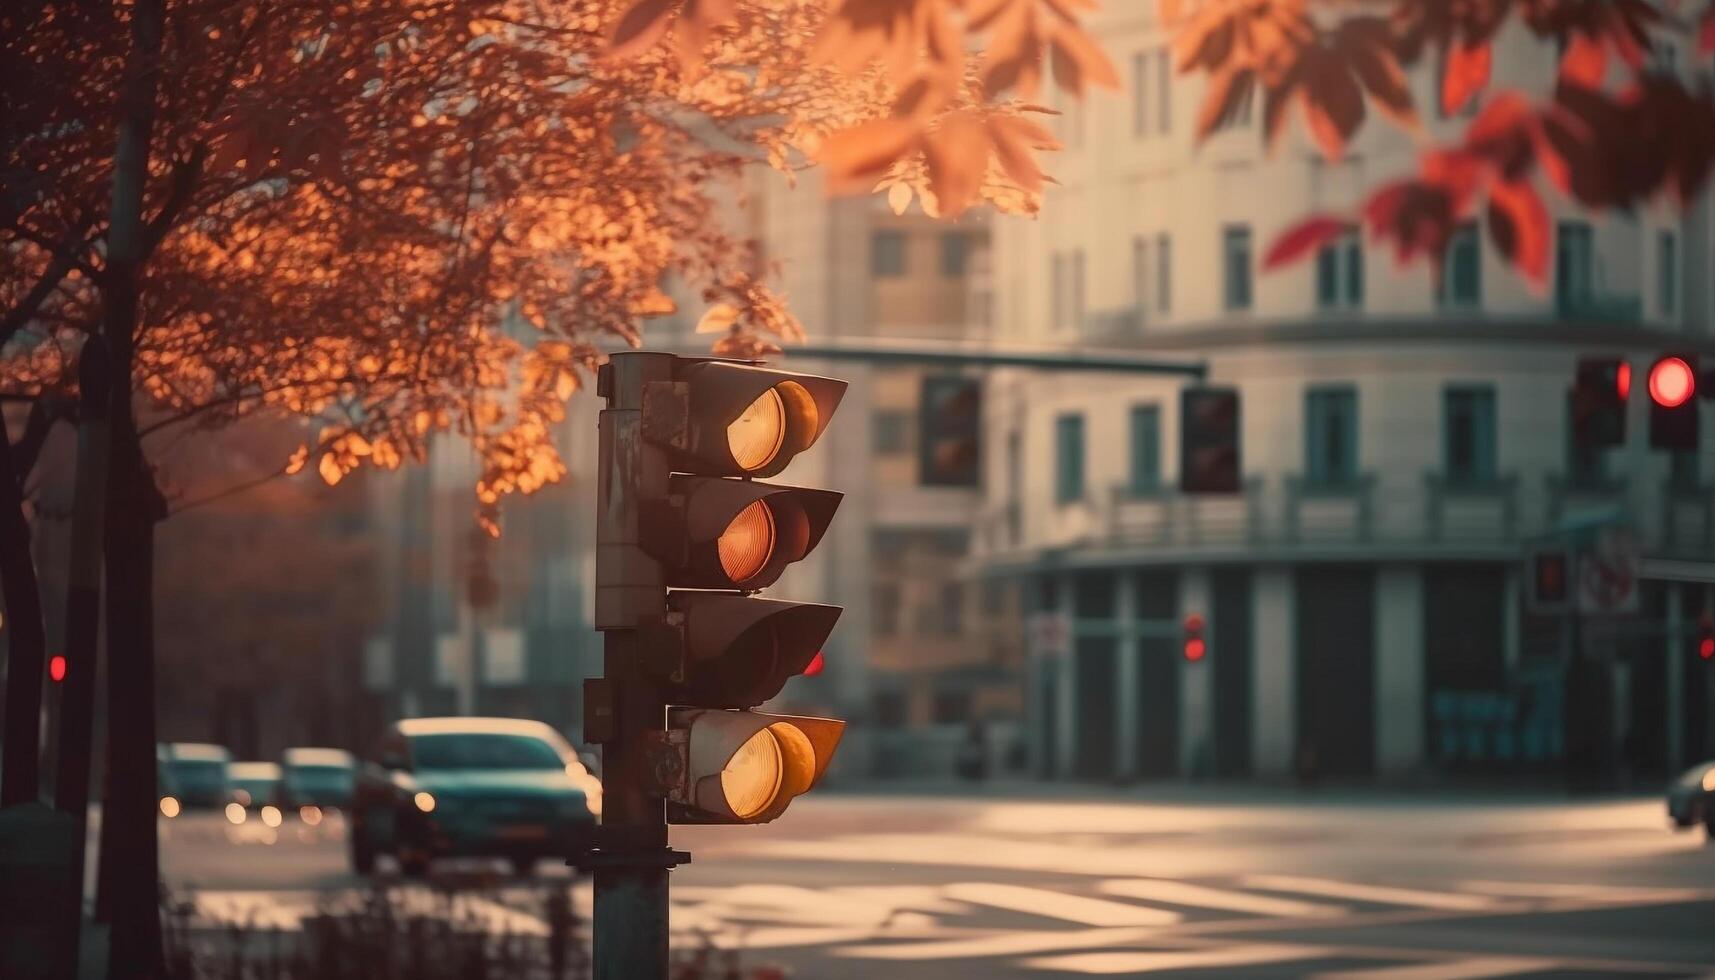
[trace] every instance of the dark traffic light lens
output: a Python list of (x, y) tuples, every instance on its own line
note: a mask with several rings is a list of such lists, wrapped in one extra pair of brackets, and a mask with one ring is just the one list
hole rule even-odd
[(772, 509), (761, 499), (746, 506), (729, 524), (717, 541), (717, 552), (723, 572), (734, 585), (742, 585), (762, 571), (774, 553), (776, 541), (775, 521)]

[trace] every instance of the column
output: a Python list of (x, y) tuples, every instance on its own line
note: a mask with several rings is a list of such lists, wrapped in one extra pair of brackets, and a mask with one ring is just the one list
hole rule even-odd
[(1138, 701), (1140, 648), (1137, 625), (1136, 588), (1136, 570), (1127, 568), (1113, 577), (1119, 591), (1116, 604), (1117, 629), (1117, 661), (1116, 680), (1118, 703), (1116, 735), (1120, 742), (1116, 756), (1119, 777), (1128, 781), (1138, 778), (1139, 705)]
[(1392, 565), (1379, 567), (1376, 577), (1375, 651), (1376, 771), (1381, 778), (1405, 776), (1420, 765), (1423, 757), (1424, 714), (1425, 635), (1422, 568), (1415, 565)]
[(1074, 774), (1077, 733), (1074, 714), (1077, 704), (1075, 657), (1077, 630), (1072, 611), (1072, 581), (1069, 572), (1056, 575), (1055, 611), (1064, 616), (1069, 624), (1064, 648), (1056, 659), (1056, 752), (1055, 775), (1060, 778), (1070, 778)]
[(1294, 749), (1297, 741), (1295, 710), (1295, 620), (1293, 579), (1291, 566), (1258, 566), (1253, 583), (1253, 762), (1257, 777), (1283, 779), (1292, 777)]
[[(1183, 661), (1183, 651), (1178, 651), (1181, 656), (1179, 770), (1190, 778), (1205, 777), (1212, 774), (1213, 747), (1212, 696), (1212, 671), (1209, 654), (1197, 662)], [(1215, 643), (1212, 631), (1212, 592), (1208, 568), (1190, 568), (1181, 573), (1179, 587), (1179, 620), (1182, 624), (1187, 616), (1195, 614), (1203, 618), (1206, 650), (1214, 649)]]
[(1684, 766), (1684, 694), (1683, 689), (1685, 648), (1689, 634), (1684, 627), (1683, 602), (1684, 587), (1680, 583), (1671, 581), (1664, 584), (1666, 596), (1665, 647), (1664, 651), (1666, 694), (1666, 758), (1668, 774), (1675, 777)]

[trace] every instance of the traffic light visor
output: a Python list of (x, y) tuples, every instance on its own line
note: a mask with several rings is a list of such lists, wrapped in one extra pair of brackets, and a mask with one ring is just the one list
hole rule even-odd
[(804, 558), (818, 544), (843, 496), (836, 491), (778, 486), (757, 481), (679, 475), (673, 478), (673, 494), (683, 499), (683, 525), (654, 527), (652, 549), (674, 563), (667, 576), (672, 587), (755, 590), (775, 583), (788, 565)]
[(723, 593), (676, 590), (669, 593), (669, 608), (682, 616), (687, 677), (671, 694), (683, 702), (713, 707), (740, 708), (753, 707), (777, 695), (791, 677), (801, 674), (821, 651), (842, 610), (838, 606), (767, 599)]
[(676, 822), (759, 823), (777, 818), (792, 800), (812, 788), (824, 774), (843, 732), (844, 722), (830, 719), (762, 714), (753, 712), (676, 708), (671, 711), (670, 728), (687, 730), (685, 784), (668, 798), (696, 812), (678, 812)]
[(795, 456), (812, 446), (825, 430), (846, 388), (846, 382), (816, 376), (771, 370), (747, 364), (721, 361), (699, 361), (684, 367), (681, 377), (688, 394), (688, 432), (677, 467), (690, 471), (712, 475), (768, 477), (781, 471)]

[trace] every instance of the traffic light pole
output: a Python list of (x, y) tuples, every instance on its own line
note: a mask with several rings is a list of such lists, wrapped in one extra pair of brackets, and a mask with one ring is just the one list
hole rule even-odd
[(665, 615), (665, 592), (662, 571), (641, 549), (643, 500), (665, 498), (671, 470), (666, 455), (643, 438), (644, 397), (649, 383), (671, 381), (672, 355), (637, 352), (613, 355), (597, 384), (609, 407), (600, 413), (595, 625), (604, 631), (604, 678), (586, 687), (586, 735), (603, 744), (603, 821), (597, 843), (574, 862), (594, 870), (594, 975), (597, 980), (638, 980), (666, 976), (668, 968), (668, 870), (689, 856), (669, 850), (663, 801), (651, 789), (654, 784), (649, 747), (665, 726), (665, 702), (654, 678), (645, 667), (644, 633), (638, 627)]

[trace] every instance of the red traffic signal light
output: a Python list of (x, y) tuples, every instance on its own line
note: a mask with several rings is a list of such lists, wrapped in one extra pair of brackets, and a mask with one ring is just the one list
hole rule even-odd
[(1184, 636), (1183, 651), (1185, 659), (1190, 662), (1197, 662), (1203, 659), (1207, 652), (1207, 645), (1203, 633), (1205, 625), (1204, 618), (1199, 614), (1193, 613), (1187, 615), (1183, 621)]
[(1578, 446), (1603, 447), (1619, 445), (1624, 442), (1626, 429), (1626, 408), (1631, 385), (1631, 369), (1629, 363), (1619, 357), (1587, 357), (1579, 360), (1572, 395), (1573, 439)]
[(1692, 399), (1696, 393), (1696, 382), (1695, 369), (1685, 358), (1677, 356), (1666, 356), (1657, 360), (1651, 368), (1648, 381), (1648, 387), (1651, 398), (1655, 404), (1668, 409), (1677, 408)]
[(1705, 661), (1715, 660), (1715, 618), (1707, 611), (1700, 616), (1699, 623), (1699, 635), (1697, 649), (1698, 657)]
[(1650, 368), (1647, 384), (1650, 400), (1650, 440), (1652, 448), (1676, 450), (1695, 450), (1699, 445), (1698, 367), (1695, 355), (1668, 355), (1658, 358)]
[(1564, 610), (1570, 601), (1571, 579), (1571, 555), (1566, 549), (1544, 549), (1530, 555), (1528, 607), (1537, 613), (1550, 613)]
[(65, 656), (56, 654), (50, 658), (48, 671), (50, 679), (56, 683), (64, 682), (67, 672), (67, 662)]

